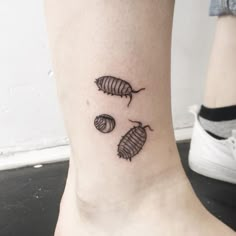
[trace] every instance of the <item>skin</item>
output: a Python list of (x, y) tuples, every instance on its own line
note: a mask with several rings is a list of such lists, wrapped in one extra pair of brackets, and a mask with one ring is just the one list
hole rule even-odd
[(204, 105), (212, 108), (229, 106), (236, 105), (236, 94), (235, 90), (236, 86), (236, 41), (236, 16), (223, 16), (218, 18), (217, 23), (215, 35), (211, 56), (208, 69), (204, 102)]
[[(203, 207), (193, 192), (181, 166), (175, 142), (172, 124), (171, 112), (170, 79), (170, 59), (171, 37), (174, 2), (170, 0), (126, 0), (85, 0), (46, 0), (45, 10), (54, 71), (57, 82), (58, 94), (71, 146), (71, 153), (70, 164), (67, 182), (61, 205), (55, 236), (75, 236), (79, 235), (88, 236), (92, 235), (105, 236), (141, 236), (145, 235), (154, 236), (197, 235), (210, 236), (235, 235), (231, 230), (207, 212)], [(128, 119), (137, 120), (152, 127), (153, 132), (147, 131), (147, 140), (141, 152), (130, 162), (117, 156), (117, 145), (121, 137), (133, 126)], [(126, 80), (135, 88), (147, 88), (135, 95), (128, 109), (127, 105), (127, 99), (114, 96), (108, 96), (98, 91), (93, 80), (105, 74), (112, 75)], [(106, 112), (116, 118), (116, 129), (109, 134), (103, 135), (95, 129), (93, 123), (95, 117), (99, 114)]]

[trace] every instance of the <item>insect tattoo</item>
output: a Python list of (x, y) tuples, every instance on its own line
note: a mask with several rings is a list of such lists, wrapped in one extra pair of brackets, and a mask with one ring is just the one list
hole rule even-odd
[(136, 123), (139, 125), (132, 128), (123, 136), (122, 137), (119, 144), (118, 145), (118, 154), (119, 158), (123, 158), (127, 160), (131, 161), (133, 157), (137, 155), (142, 149), (146, 141), (147, 137), (146, 128), (147, 128), (151, 131), (153, 131), (153, 129), (148, 125), (143, 126), (141, 122), (129, 120), (131, 122)]
[(115, 128), (116, 124), (115, 119), (111, 116), (106, 114), (102, 114), (102, 115), (97, 116), (94, 121), (94, 126), (95, 124), (96, 129), (103, 133), (110, 133)]
[(132, 95), (133, 93), (137, 93), (143, 90), (145, 90), (145, 88), (142, 88), (138, 90), (134, 90), (130, 84), (126, 81), (112, 76), (103, 76), (95, 80), (95, 82), (99, 90), (99, 91), (103, 91), (105, 93), (109, 95), (114, 95), (123, 97), (123, 96), (127, 97), (127, 95), (130, 99), (130, 100), (127, 106), (129, 107), (130, 104), (132, 100)]

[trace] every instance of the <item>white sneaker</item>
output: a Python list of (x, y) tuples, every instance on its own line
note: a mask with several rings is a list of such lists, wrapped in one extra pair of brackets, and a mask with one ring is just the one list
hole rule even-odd
[(202, 175), (212, 178), (231, 183), (236, 184), (236, 130), (232, 130), (232, 136), (227, 139), (221, 140), (216, 139), (207, 133), (202, 127), (200, 123), (198, 118), (199, 108), (198, 106), (194, 106), (190, 108), (190, 112), (194, 114), (195, 120), (192, 137), (189, 155), (189, 165), (192, 170)]

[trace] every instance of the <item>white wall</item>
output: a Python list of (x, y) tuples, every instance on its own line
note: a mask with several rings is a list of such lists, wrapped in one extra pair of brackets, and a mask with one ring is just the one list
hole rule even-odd
[[(43, 0), (0, 0), (0, 27), (1, 31), (0, 44), (0, 151), (22, 151), (26, 149), (42, 148), (46, 146), (54, 146), (66, 143), (66, 135), (58, 105), (56, 95), (55, 82), (50, 73), (51, 69), (44, 22), (43, 11)], [(187, 107), (192, 104), (201, 102), (203, 86), (206, 68), (214, 27), (214, 20), (207, 17), (209, 1), (203, 0), (177, 0), (175, 18), (173, 38), (173, 67), (172, 71), (173, 81), (172, 96), (173, 106), (174, 124), (177, 129), (192, 126), (192, 120), (187, 111)]]
[(207, 69), (208, 59), (210, 55), (210, 51), (214, 34), (215, 26), (215, 18), (211, 17), (208, 17), (209, 0), (177, 0), (176, 4), (174, 22), (173, 43), (172, 60), (172, 97), (174, 125), (176, 129), (192, 126), (193, 118), (187, 111), (188, 107), (193, 104), (201, 104), (203, 96), (206, 73)]
[(49, 61), (49, 54), (47, 46), (47, 39), (45, 29), (43, 13), (43, 1), (37, 0), (2, 0), (0, 3), (0, 27), (1, 31), (0, 44), (0, 141), (0, 149), (8, 147), (19, 149), (25, 149), (48, 145), (53, 145), (58, 142), (64, 141), (65, 133), (57, 102), (56, 95), (55, 82), (53, 78), (49, 76), (51, 68)]

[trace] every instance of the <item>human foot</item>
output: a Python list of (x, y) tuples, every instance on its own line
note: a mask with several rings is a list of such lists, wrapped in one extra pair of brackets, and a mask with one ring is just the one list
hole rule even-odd
[[(95, 205), (80, 198), (76, 188), (76, 179), (74, 167), (71, 164), (66, 187), (61, 204), (59, 218), (56, 229), (55, 236), (75, 236), (79, 235), (86, 236), (96, 235), (101, 236), (141, 236), (145, 235), (154, 236), (196, 236), (226, 235), (228, 236), (235, 235), (235, 233), (209, 213), (204, 208), (194, 194), (186, 177), (181, 169), (177, 166), (173, 169), (168, 170), (151, 180), (146, 180), (146, 186), (133, 194), (133, 196), (113, 204), (106, 203), (102, 202)], [(100, 189), (106, 194), (109, 189)], [(92, 193), (96, 197), (96, 192)]]

